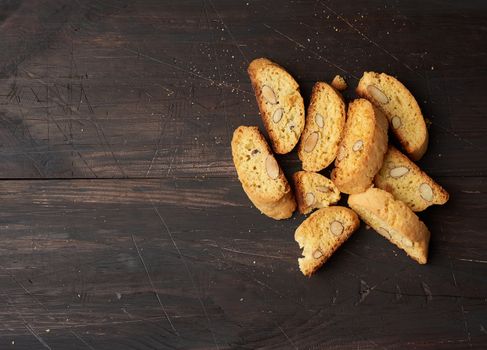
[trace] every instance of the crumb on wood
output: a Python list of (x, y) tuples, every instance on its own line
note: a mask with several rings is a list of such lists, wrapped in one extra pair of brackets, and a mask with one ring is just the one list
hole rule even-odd
[(333, 79), (331, 83), (332, 86), (339, 91), (344, 91), (348, 86), (345, 80), (342, 76), (338, 75), (336, 75)]

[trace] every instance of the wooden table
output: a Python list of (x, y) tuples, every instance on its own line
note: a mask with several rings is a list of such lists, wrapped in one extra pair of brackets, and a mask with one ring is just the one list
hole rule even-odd
[[(185, 0), (178, 1), (12, 0), (0, 2), (0, 233), (0, 349), (8, 349), (374, 349), (458, 349), (487, 347), (487, 119), (487, 5), (485, 1), (275, 1)], [(304, 217), (296, 213), (291, 220), (275, 221), (259, 214), (245, 196), (236, 177), (229, 146), (233, 130), (240, 125), (262, 125), (246, 70), (249, 60), (264, 56), (283, 64), (298, 79), (306, 104), (314, 81), (329, 81), (336, 73), (345, 76), (350, 86), (345, 95), (348, 101), (356, 96), (353, 90), (364, 70), (384, 71), (399, 77), (413, 92), (431, 125), (429, 151), (418, 164), (448, 190), (452, 198), (445, 206), (431, 208), (419, 215), (432, 231), (429, 263), (422, 267), (364, 225), (313, 278), (302, 277), (296, 262), (301, 253), (292, 236)], [(301, 168), (295, 153), (278, 158), (288, 175)]]

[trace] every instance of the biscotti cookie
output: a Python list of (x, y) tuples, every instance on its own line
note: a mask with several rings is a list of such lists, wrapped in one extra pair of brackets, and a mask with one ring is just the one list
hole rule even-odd
[(365, 72), (360, 80), (356, 90), (359, 95), (372, 101), (376, 106), (380, 107), (388, 119), (393, 132), (400, 142), (407, 154), (414, 160), (420, 159), (426, 151), (428, 143), (428, 133), (424, 119), (418, 104), (416, 100), (405, 86), (395, 78), (384, 73)]
[(285, 154), (291, 151), (297, 144), (304, 127), (305, 121), (304, 112), (304, 103), (299, 91), (299, 86), (291, 75), (280, 66), (265, 58), (260, 58), (252, 61), (248, 68), (248, 72), (256, 97), (261, 116), (270, 139), (274, 152), (280, 154)]
[(348, 86), (345, 80), (342, 76), (338, 75), (336, 75), (332, 81), (331, 84), (332, 87), (339, 91), (343, 91), (347, 89)]
[(296, 207), (296, 203), (290, 186), (272, 153), (265, 139), (257, 127), (247, 126), (240, 126), (234, 132), (231, 145), (233, 159), (239, 179), (245, 192), (256, 207), (264, 214), (275, 219), (279, 219), (290, 218)]
[(347, 208), (339, 206), (334, 206), (320, 209), (312, 214), (299, 226), (295, 232), (295, 239), (301, 249), (303, 249), (302, 254), (303, 257), (298, 259), (300, 270), (306, 276), (310, 276), (327, 261), (330, 257), (351, 235), (359, 226), (359, 220), (356, 214), (351, 210)]
[(422, 211), (434, 204), (443, 204), (447, 202), (449, 198), (449, 194), (425, 173), (406, 156), (392, 146), (390, 146), (384, 158), (383, 166), (374, 179), (375, 186), (389, 192), (396, 198), (404, 202), (414, 211)]
[(299, 211), (303, 214), (307, 214), (315, 209), (327, 207), (331, 204), (337, 203), (340, 199), (340, 193), (338, 189), (331, 180), (320, 174), (312, 172), (303, 171), (299, 171), (293, 174), (295, 193)]
[(309, 171), (320, 171), (332, 163), (336, 156), (338, 151), (338, 147), (344, 127), (346, 118), (345, 111), (345, 104), (340, 94), (333, 88), (329, 85), (323, 82), (317, 82), (313, 88), (310, 104), (307, 113), (305, 126), (298, 149), (298, 155), (302, 163), (303, 169)]
[(332, 172), (331, 176), (332, 180), (341, 192), (349, 194), (362, 192), (371, 186), (374, 177), (381, 167), (384, 155), (387, 149), (387, 121), (381, 111), (373, 106), (370, 102), (364, 99), (357, 99), (350, 104), (348, 110), (348, 115), (343, 136), (335, 162), (335, 168)]
[(412, 258), (421, 264), (425, 264), (427, 261), (430, 233), (426, 226), (406, 204), (399, 200), (395, 200), (393, 196), (389, 193), (380, 189), (374, 188), (370, 188), (366, 192), (349, 196), (348, 204), (361, 218), (365, 222), (380, 234), (397, 246), (402, 249)]

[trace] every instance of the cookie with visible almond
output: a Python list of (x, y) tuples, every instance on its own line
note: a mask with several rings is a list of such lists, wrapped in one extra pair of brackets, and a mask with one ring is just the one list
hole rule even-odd
[(233, 159), (239, 179), (245, 192), (254, 205), (264, 214), (277, 220), (282, 219), (289, 218), (296, 208), (296, 204), (293, 193), (290, 186), (265, 139), (256, 126), (240, 126), (234, 132), (231, 145)]
[(369, 72), (365, 72), (360, 80), (356, 90), (360, 96), (368, 99), (383, 111), (387, 118), (394, 134), (398, 139), (406, 152), (413, 160), (418, 160), (425, 154), (428, 144), (428, 133), (425, 121), (417, 101), (407, 88), (399, 81), (395, 78), (384, 73)]
[(400, 200), (407, 204), (413, 211), (417, 212), (422, 211), (434, 204), (443, 204), (447, 202), (449, 198), (449, 194), (438, 184), (425, 173), (405, 155), (392, 146), (390, 146), (384, 158), (383, 166), (374, 179), (375, 186), (391, 193), (395, 198)]
[(299, 86), (292, 76), (283, 68), (277, 64), (265, 58), (259, 58), (252, 61), (248, 68), (248, 72), (256, 97), (261, 116), (270, 139), (272, 147), (275, 153), (280, 154), (284, 154), (288, 153), (295, 147), (299, 140), (305, 124), (305, 112), (303, 99), (299, 91)]
[(333, 182), (325, 176), (317, 173), (304, 171), (299, 171), (293, 174), (295, 194), (300, 213), (307, 214), (316, 209), (327, 207), (338, 202), (340, 199), (340, 192)]
[(381, 235), (403, 250), (412, 258), (422, 265), (427, 262), (430, 233), (426, 226), (406, 204), (399, 200), (397, 200), (389, 193), (383, 190), (376, 188), (371, 188), (362, 193), (350, 195), (348, 199), (348, 204), (360, 217), (366, 224), (370, 226)]
[(298, 259), (300, 271), (306, 276), (310, 276), (324, 264), (332, 255), (352, 234), (359, 226), (360, 223), (357, 214), (348, 208), (336, 206), (319, 209), (312, 214), (299, 226), (295, 232), (295, 239), (302, 251), (302, 257)]
[(372, 185), (374, 177), (381, 167), (383, 162), (383, 157), (387, 150), (388, 137), (387, 132), (388, 125), (385, 117), (382, 112), (368, 101), (364, 99), (358, 99), (350, 103), (348, 108), (347, 119), (343, 135), (335, 162), (335, 169), (332, 171), (331, 178), (340, 191), (348, 194), (359, 193), (364, 191)]
[(301, 137), (301, 141), (298, 147), (298, 155), (302, 163), (303, 169), (309, 171), (319, 171), (325, 168), (335, 160), (337, 154), (339, 145), (345, 125), (346, 116), (345, 111), (345, 104), (341, 95), (331, 86), (323, 82), (317, 82), (313, 87), (311, 99), (307, 113), (305, 127)]

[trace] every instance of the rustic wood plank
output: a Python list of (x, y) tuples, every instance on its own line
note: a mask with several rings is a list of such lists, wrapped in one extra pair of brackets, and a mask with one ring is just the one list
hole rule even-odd
[(292, 233), (304, 217), (296, 215), (290, 220), (278, 222), (262, 216), (252, 207), (235, 179), (121, 180), (89, 180), (5, 181), (1, 183), (0, 200), (3, 204), (0, 220), (2, 239), (0, 246), (0, 295), (3, 302), (0, 314), (0, 345), (5, 348), (14, 340), (16, 348), (27, 349), (40, 344), (35, 334), (53, 349), (73, 344), (80, 348), (186, 348), (241, 348), (308, 348), (314, 345), (351, 349), (356, 348), (412, 347), (423, 349), (480, 347), (486, 341), (487, 243), (483, 236), (487, 221), (482, 209), (486, 203), (487, 184), (483, 178), (467, 177), (459, 183), (457, 178), (441, 178), (453, 197), (447, 205), (429, 210), (421, 215), (433, 230), (429, 265), (419, 266), (371, 230), (362, 227), (312, 279), (304, 278), (299, 272), (296, 259), (300, 254)]
[[(485, 235), (487, 125), (484, 120), (487, 64), (485, 47), (487, 3), (475, 0), (440, 4), (432, 1), (391, 4), (380, 1), (263, 1), (189, 0), (173, 2), (112, 0), (46, 1), (14, 0), (0, 3), (0, 180), (0, 231), (0, 348), (26, 349), (111, 349), (196, 348), (200, 349), (307, 348), (369, 349), (384, 348), (450, 349), (485, 348), (487, 341), (487, 241)], [(298, 249), (292, 234), (304, 217), (296, 214), (291, 220), (276, 222), (259, 214), (245, 196), (237, 180), (228, 145), (233, 129), (242, 124), (262, 125), (245, 70), (251, 58), (267, 56), (286, 66), (298, 79), (306, 102), (315, 80), (330, 80), (337, 72), (344, 75), (352, 88), (344, 94), (348, 100), (356, 97), (352, 90), (363, 70), (383, 70), (398, 76), (414, 93), (431, 125), (430, 149), (419, 164), (452, 194), (449, 204), (419, 214), (433, 233), (428, 266), (419, 266), (371, 230), (362, 227), (312, 279), (303, 278), (297, 268)], [(301, 168), (295, 153), (279, 158), (287, 175)]]
[[(484, 75), (487, 70), (483, 40), (485, 4), (473, 1), (468, 4), (437, 6), (434, 2), (421, 4), (421, 12), (416, 3), (405, 3), (393, 8), (376, 1), (376, 6), (364, 1), (350, 5), (339, 2), (290, 2), (269, 13), (272, 2), (187, 1), (165, 6), (156, 1), (130, 2), (120, 0), (107, 2), (83, 1), (66, 4), (62, 1), (52, 0), (42, 4), (31, 0), (6, 9), (0, 38), (4, 44), (0, 60), (3, 77), (0, 81), (0, 135), (2, 142), (0, 153), (0, 178), (157, 178), (191, 176), (233, 176), (229, 147), (231, 132), (240, 124), (261, 124), (245, 70), (249, 60), (259, 56), (271, 57), (290, 69), (300, 82), (306, 101), (314, 80), (330, 80), (337, 73), (343, 73), (353, 88), (363, 70), (384, 70), (400, 77), (416, 95), (426, 115), (432, 121), (430, 150), (421, 164), (433, 176), (485, 176), (487, 162), (481, 162), (487, 149), (483, 112), (486, 108)], [(355, 93), (348, 91), (346, 97), (353, 98)], [(431, 45), (440, 40), (442, 45)]]

